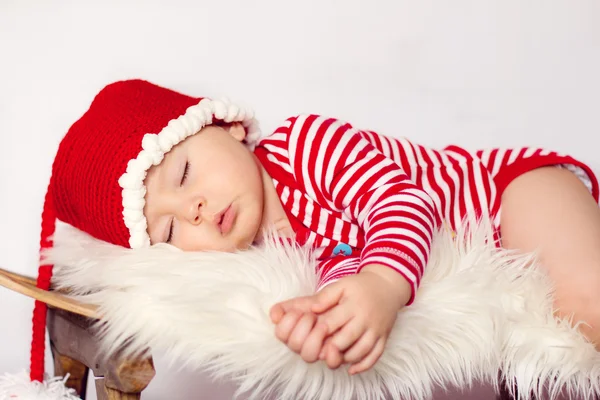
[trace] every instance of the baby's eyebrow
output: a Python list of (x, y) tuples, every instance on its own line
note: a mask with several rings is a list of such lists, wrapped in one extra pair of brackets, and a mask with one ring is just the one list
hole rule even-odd
[(160, 165), (161, 168), (159, 169), (157, 183), (160, 188), (171, 187), (174, 185), (172, 184), (179, 185), (178, 177), (180, 160), (184, 157), (181, 156), (181, 148), (174, 147), (168, 154), (168, 158), (166, 155), (165, 157)]
[(169, 169), (170, 165), (169, 161), (172, 159), (170, 158), (165, 157), (161, 163), (157, 166), (158, 170), (156, 186), (160, 187), (160, 188), (164, 187), (165, 176), (166, 172), (164, 171)]

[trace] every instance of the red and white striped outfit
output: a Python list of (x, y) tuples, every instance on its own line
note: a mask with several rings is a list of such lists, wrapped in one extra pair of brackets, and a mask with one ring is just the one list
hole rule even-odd
[(348, 123), (316, 115), (303, 115), (290, 118), (271, 135), (261, 140), (255, 150), (256, 155), (271, 177), (299, 242), (313, 246), (319, 260), (320, 288), (346, 275), (358, 273), (363, 266), (374, 263), (386, 265), (402, 274), (413, 285), (413, 299), (429, 257), (433, 231), (443, 223), (455, 228), (462, 220), (488, 215), (498, 227), (501, 193), (511, 180), (528, 170), (549, 165), (564, 165), (583, 175), (594, 197), (598, 202), (598, 183), (590, 168), (571, 157), (536, 148), (498, 149), (470, 152), (456, 146), (435, 150), (415, 144), (403, 138), (391, 138), (369, 131), (356, 130)]

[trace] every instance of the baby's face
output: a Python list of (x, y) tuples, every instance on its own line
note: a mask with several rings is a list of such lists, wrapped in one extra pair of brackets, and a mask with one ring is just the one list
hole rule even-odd
[(242, 125), (235, 124), (230, 127), (209, 126), (175, 146), (165, 157), (162, 163), (149, 169), (145, 182), (147, 189), (144, 213), (148, 222), (148, 231), (152, 244), (167, 242), (185, 251), (232, 251), (246, 248), (252, 244), (260, 229), (263, 207), (263, 185), (260, 170), (254, 156), (241, 142), (245, 134)]

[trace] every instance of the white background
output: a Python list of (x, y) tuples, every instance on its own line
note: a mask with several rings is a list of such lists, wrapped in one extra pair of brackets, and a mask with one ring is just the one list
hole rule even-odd
[[(43, 198), (57, 144), (72, 123), (86, 110), (94, 95), (108, 82), (125, 78), (140, 77), (197, 96), (225, 96), (253, 106), (266, 132), (288, 116), (309, 111), (348, 120), (358, 127), (372, 129), (389, 135), (406, 136), (423, 144), (439, 146), (452, 143), (470, 147), (536, 145), (571, 153), (600, 170), (600, 2), (592, 0), (538, 1), (496, 0), (415, 1), (401, 0), (286, 0), (143, 1), (113, 2), (0, 0), (0, 266), (22, 273), (35, 274)], [(18, 371), (28, 366), (32, 300), (0, 288), (0, 373)], [(158, 374), (143, 399), (231, 399), (231, 388), (207, 383), (191, 371), (177, 372), (157, 357)]]

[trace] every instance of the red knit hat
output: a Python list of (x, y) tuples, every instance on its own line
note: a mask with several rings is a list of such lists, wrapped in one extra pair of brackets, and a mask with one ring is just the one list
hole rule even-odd
[[(61, 142), (54, 161), (42, 215), (41, 251), (50, 248), (57, 218), (101, 240), (117, 245), (135, 249), (150, 246), (146, 220), (143, 214), (145, 190), (144, 179), (149, 168), (160, 163), (167, 152), (184, 139), (199, 132), (201, 128), (216, 122), (241, 122), (247, 133), (245, 141), (251, 150), (261, 133), (252, 113), (227, 102), (190, 97), (139, 79), (112, 83), (100, 91), (85, 114), (73, 124)], [(36, 300), (33, 317), (33, 331), (30, 378), (35, 381), (43, 381), (46, 319), (46, 304)], [(37, 287), (49, 291), (53, 267), (42, 262), (39, 270)]]

